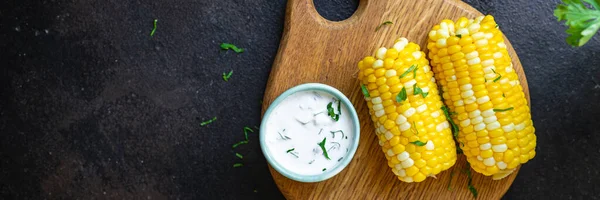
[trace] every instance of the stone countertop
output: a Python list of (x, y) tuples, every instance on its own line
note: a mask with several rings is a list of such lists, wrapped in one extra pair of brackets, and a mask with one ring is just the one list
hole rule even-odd
[[(228, 0), (216, 1), (194, 0), (180, 1), (152, 0), (10, 0), (0, 2), (0, 71), (0, 196), (4, 199), (202, 199), (283, 198), (273, 181), (259, 147), (257, 133), (250, 133), (250, 143), (232, 150), (231, 145), (243, 139), (243, 126), (259, 126), (262, 96), (283, 28), (285, 0)], [(533, 116), (538, 142), (536, 158), (522, 167), (505, 199), (537, 199), (551, 197), (562, 199), (592, 199), (600, 197), (600, 36), (596, 36), (584, 47), (574, 49), (565, 43), (565, 27), (551, 15), (558, 1), (500, 0), (467, 0), (482, 13), (492, 13), (518, 53), (528, 77)], [(315, 4), (322, 15), (330, 19), (343, 19), (351, 15), (356, 7), (356, 0), (316, 0)], [(220, 51), (220, 42), (231, 42), (247, 50), (242, 54)], [(153, 19), (159, 19), (155, 36), (149, 37)], [(234, 70), (229, 82), (222, 81), (221, 73)], [(216, 116), (218, 120), (206, 126), (200, 126), (201, 122)], [(244, 167), (232, 168), (236, 162), (244, 163)], [(243, 160), (234, 156), (236, 152), (243, 154)]]

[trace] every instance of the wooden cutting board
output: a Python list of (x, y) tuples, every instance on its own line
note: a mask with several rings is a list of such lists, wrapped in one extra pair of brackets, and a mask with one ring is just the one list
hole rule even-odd
[[(462, 16), (472, 18), (483, 14), (459, 0), (361, 0), (357, 10), (350, 18), (340, 22), (332, 22), (321, 17), (316, 11), (312, 0), (288, 0), (284, 30), (279, 49), (272, 68), (265, 92), (262, 109), (263, 113), (275, 98), (287, 89), (302, 83), (316, 82), (330, 85), (337, 88), (351, 100), (359, 115), (361, 130), (360, 143), (352, 162), (340, 173), (331, 179), (317, 183), (301, 183), (286, 178), (270, 167), (271, 174), (283, 195), (289, 199), (473, 199), (472, 195), (467, 188), (467, 175), (461, 172), (465, 169), (466, 159), (460, 154), (456, 166), (437, 175), (437, 179), (429, 178), (420, 183), (403, 183), (388, 169), (387, 162), (378, 144), (373, 125), (356, 77), (358, 71), (357, 62), (365, 56), (374, 55), (375, 50), (382, 46), (391, 47), (395, 39), (403, 36), (420, 45), (426, 54), (426, 42), (429, 29), (444, 18), (455, 20)], [(500, 199), (506, 192), (517, 175), (518, 170), (511, 175), (499, 181), (493, 181), (490, 177), (486, 177), (474, 172), (473, 183), (479, 193), (478, 199)], [(529, 101), (529, 93), (526, 79), (520, 62), (513, 48), (507, 41), (507, 46), (525, 93)], [(395, 24), (383, 26), (379, 31), (375, 31), (376, 27), (385, 21), (391, 21)], [(451, 180), (452, 170), (454, 175)]]

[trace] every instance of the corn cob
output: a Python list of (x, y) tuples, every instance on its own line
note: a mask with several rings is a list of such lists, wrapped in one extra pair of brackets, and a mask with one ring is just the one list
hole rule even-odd
[(415, 43), (409, 43), (405, 37), (395, 41), (394, 47), (389, 49), (383, 48), (378, 49), (375, 57), (367, 57), (358, 63), (359, 71), (358, 77), (368, 106), (371, 117), (375, 125), (377, 137), (390, 167), (399, 180), (406, 182), (421, 182), (429, 176), (433, 176), (453, 166), (456, 161), (456, 148), (449, 125), (441, 108), (443, 104), (440, 97), (426, 56)]
[(436, 80), (442, 89), (443, 99), (450, 109), (457, 113), (451, 117), (460, 127), (458, 138), (460, 145), (469, 162), (474, 170), (487, 176), (493, 175), (493, 179), (501, 179), (509, 175), (521, 164), (525, 163), (535, 156), (536, 138), (528, 104), (525, 97), (517, 75), (514, 69), (505, 44), (502, 33), (491, 15), (470, 20), (463, 17), (454, 22), (450, 20), (444, 20), (438, 25), (434, 26), (430, 33), (428, 42), (429, 56)]

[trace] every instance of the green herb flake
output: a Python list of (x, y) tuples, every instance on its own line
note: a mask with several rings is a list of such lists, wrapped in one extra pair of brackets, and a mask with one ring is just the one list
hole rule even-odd
[(461, 34), (457, 34), (456, 37), (461, 38), (462, 38), (462, 35)]
[(375, 32), (376, 32), (382, 27), (386, 25), (390, 25), (394, 23), (390, 21), (386, 21), (376, 27)]
[(505, 94), (503, 92), (502, 97), (505, 97)]
[(452, 180), (454, 176), (455, 170), (457, 168), (453, 168), (452, 172), (451, 170), (450, 178), (448, 182), (448, 187), (446, 188), (450, 191), (452, 190), (451, 186)]
[(289, 153), (295, 150), (295, 148), (291, 148), (293, 149), (289, 149), (285, 152), (288, 153)]
[[(337, 122), (339, 119), (340, 114), (335, 114), (335, 113), (334, 109), (332, 105), (333, 105), (333, 102), (331, 102), (327, 105), (327, 109), (328, 115), (329, 116), (334, 120)], [(339, 111), (339, 106), (340, 102), (338, 99), (338, 113)]]
[(507, 111), (512, 110), (515, 108), (513, 107), (508, 107), (510, 108), (500, 109), (493, 109), (494, 112), (503, 112)]
[(419, 134), (418, 130), (416, 126), (416, 124), (417, 123), (413, 122), (414, 133), (415, 131), (417, 136)]
[[(574, 47), (579, 47), (585, 44), (597, 33), (600, 28), (600, 1), (596, 0), (586, 0), (582, 1), (578, 0), (563, 0), (561, 5), (560, 3), (554, 11), (554, 15), (558, 21), (565, 21), (565, 25), (569, 27), (565, 32), (569, 35), (566, 40), (568, 44)], [(587, 6), (584, 2), (586, 2), (592, 6)]]
[(326, 137), (322, 140), (323, 141), (317, 144), (321, 147), (321, 148), (326, 159), (330, 160), (329, 156), (328, 155), (327, 151), (325, 147), (326, 141)]
[(323, 168), (322, 171), (326, 171), (326, 168)]
[(237, 153), (235, 153), (236, 157), (241, 158), (239, 159), (243, 159), (243, 156), (241, 154)]
[(241, 48), (238, 48), (238, 47), (232, 44), (228, 43), (222, 43), (220, 46), (222, 50), (232, 50), (237, 53), (241, 53), (245, 51)]
[(229, 78), (232, 76), (233, 70), (231, 70), (231, 71), (227, 73), (223, 72), (222, 77), (224, 81), (228, 82)]
[(401, 93), (400, 91), (396, 97), (396, 101), (399, 103), (406, 100), (407, 98), (407, 92), (405, 88), (403, 87), (401, 91)]
[(370, 95), (368, 90), (364, 84), (361, 84), (361, 88), (362, 92), (365, 97), (370, 97)]
[(502, 77), (500, 74), (498, 77), (493, 80), (493, 82), (495, 82), (499, 81)]
[(417, 65), (410, 65), (412, 66), (408, 68), (404, 73), (399, 76), (399, 78), (402, 78), (409, 74), (411, 72), (415, 72), (415, 71), (417, 67)]
[(153, 24), (153, 28), (150, 34), (151, 37), (153, 37), (155, 33), (156, 32), (158, 19), (154, 19)]
[(214, 117), (213, 118), (206, 121), (201, 122), (201, 124), (199, 125), (204, 126), (205, 126), (215, 121), (216, 121), (217, 117), (216, 116)]
[(241, 163), (236, 163), (232, 166), (235, 168), (241, 167), (244, 165)]
[(422, 142), (418, 140), (413, 142), (408, 142), (417, 146), (423, 146), (427, 144)]
[(441, 109), (443, 110), (444, 114), (445, 115), (447, 120), (451, 125), (452, 129), (451, 130), (454, 136), (454, 137), (458, 137), (458, 135), (459, 129), (457, 124), (452, 120), (451, 115), (452, 112), (450, 112), (448, 107), (444, 106), (442, 106)]
[(245, 137), (246, 141), (249, 141), (248, 136), (248, 132), (254, 132), (254, 130), (253, 130), (249, 127), (245, 126), (243, 130), (244, 130)]
[(239, 146), (240, 145), (244, 144), (248, 144), (248, 141), (241, 141), (237, 143), (233, 145), (232, 144), (232, 148), (235, 148)]
[(469, 190), (472, 194), (474, 198), (477, 198), (478, 194), (478, 192), (474, 186), (473, 185), (469, 185), (468, 188)]

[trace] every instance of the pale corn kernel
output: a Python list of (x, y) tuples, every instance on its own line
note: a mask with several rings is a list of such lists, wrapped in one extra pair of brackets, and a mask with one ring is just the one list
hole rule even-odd
[(403, 124), (407, 122), (407, 119), (404, 115), (400, 114), (397, 118), (396, 120), (396, 124)]
[(380, 117), (384, 115), (385, 113), (385, 111), (384, 110), (380, 110), (375, 112), (376, 117)]
[(412, 55), (416, 60), (417, 58), (417, 60), (421, 58), (422, 55), (420, 51), (416, 51), (412, 53)]
[(438, 48), (442, 48), (447, 46), (446, 39), (439, 39), (438, 41), (437, 39), (436, 45)]
[(477, 104), (482, 104), (487, 102), (491, 100), (490, 99), (489, 96), (484, 96), (477, 99)]
[(412, 92), (412, 88), (415, 83), (416, 85), (416, 80), (414, 79), (411, 80), (406, 82), (404, 85), (408, 93), (410, 89)]
[(483, 161), (483, 159), (479, 154), (477, 157), (477, 160), (482, 161)]
[(473, 112), (472, 110), (469, 114), (469, 117), (472, 118), (474, 118), (480, 116), (481, 112), (479, 110), (475, 110)]
[(403, 168), (401, 164), (400, 163), (395, 165), (394, 164), (394, 168), (398, 170), (400, 174), (400, 170), (403, 170)]
[(466, 59), (469, 60), (476, 58), (478, 58), (479, 55), (477, 51), (472, 51), (474, 52), (467, 53), (465, 56)]
[(480, 150), (487, 150), (491, 148), (492, 147), (491, 143), (484, 143), (486, 144), (481, 144), (480, 146)]
[(405, 38), (400, 38), (393, 46), (393, 48), (397, 50), (399, 52), (403, 50), (406, 46), (408, 44), (408, 40)]
[(393, 151), (391, 150), (393, 149), (389, 149), (387, 152), (387, 155), (390, 156), (394, 156), (395, 155)]
[(435, 147), (433, 141), (430, 140), (426, 143), (425, 148), (427, 150), (434, 150)]
[(460, 28), (456, 31), (456, 35), (467, 36), (469, 35), (469, 30), (466, 28)]
[(502, 58), (503, 56), (504, 55), (500, 52), (497, 52), (493, 54), (493, 57), (496, 59)]
[(502, 128), (505, 132), (509, 132), (513, 131), (515, 126), (513, 125), (515, 124), (511, 123), (509, 124), (502, 127)]
[(440, 112), (439, 111), (435, 111), (431, 113), (431, 116), (434, 118), (436, 118), (440, 116)]
[(473, 96), (474, 93), (473, 90), (467, 90), (469, 91), (465, 91), (461, 93), (461, 97), (464, 98), (470, 97)]
[(507, 164), (505, 162), (501, 161), (500, 161), (496, 163), (497, 167), (501, 170), (503, 170), (507, 168)]
[(525, 122), (521, 123), (515, 126), (515, 130), (518, 131), (522, 131), (525, 127)]
[(487, 130), (490, 131), (497, 129), (501, 127), (500, 123), (497, 121), (487, 124)]
[(470, 125), (471, 123), (470, 119), (466, 119), (462, 121), (461, 120), (460, 125), (462, 127), (466, 127)]
[(374, 105), (377, 104), (381, 104), (382, 103), (382, 99), (379, 97), (374, 97), (376, 98), (372, 98), (371, 101)]
[(373, 110), (378, 111), (383, 110), (383, 108), (384, 108), (382, 104), (374, 104), (373, 106)]
[(410, 123), (404, 123), (399, 126), (400, 131), (406, 131), (406, 130), (410, 129), (411, 126)]
[(479, 39), (481, 40), (477, 40), (475, 44), (477, 47), (483, 47), (487, 45), (488, 44), (488, 40), (484, 39)]
[(413, 178), (409, 176), (405, 177), (404, 176), (403, 181), (409, 183), (413, 182)]
[(489, 109), (484, 111), (480, 114), (484, 117), (488, 117), (494, 115), (494, 113), (493, 109)]
[(470, 84), (465, 84), (461, 86), (460, 89), (464, 91), (469, 90), (473, 89), (472, 88), (472, 85)]
[(472, 124), (481, 124), (485, 127), (485, 125), (486, 124), (482, 123), (483, 119), (483, 117), (482, 116), (478, 116), (471, 119), (471, 121)]
[(378, 49), (376, 53), (376, 58), (380, 59), (384, 59), (387, 52), (387, 48), (383, 47), (382, 47)]
[(493, 157), (489, 157), (489, 158), (484, 159), (484, 162), (483, 160), (484, 165), (489, 166), (494, 166), (496, 162), (495, 161)]
[(465, 104), (472, 104), (476, 102), (476, 98), (475, 96), (471, 96), (469, 97), (464, 100)]
[(384, 61), (382, 60), (375, 60), (377, 61), (373, 62), (373, 68), (375, 69), (380, 68), (384, 66)]
[(492, 150), (495, 152), (501, 153), (506, 151), (508, 148), (506, 144), (501, 144), (499, 145), (494, 145), (492, 146)]
[(470, 59), (467, 61), (468, 65), (473, 65), (478, 64), (480, 63), (480, 59), (479, 57), (475, 57), (477, 58)]
[(402, 161), (401, 165), (402, 163), (403, 168), (408, 168), (414, 165), (414, 161), (411, 159), (409, 158), (407, 159), (403, 161)]
[(391, 70), (387, 70), (385, 74), (386, 77), (388, 78), (394, 76), (398, 75), (397, 74), (396, 70), (390, 69)]
[(417, 112), (420, 113), (425, 112), (423, 111), (427, 110), (427, 104), (424, 104), (418, 107), (417, 108)]
[(472, 37), (474, 41), (478, 41), (479, 40), (484, 39), (485, 35), (483, 32), (478, 32), (473, 34), (472, 33)]
[(408, 118), (410, 118), (414, 113), (415, 115), (416, 110), (415, 109), (411, 107), (412, 108), (410, 108), (403, 113), (403, 115), (407, 117)]
[(480, 27), (480, 25), (476, 23), (469, 25), (468, 29), (470, 30), (468, 31), (473, 33), (478, 31)]
[(483, 123), (479, 123), (474, 126), (474, 131), (479, 131), (485, 129), (486, 125)]
[(441, 132), (445, 127), (446, 129), (446, 125), (445, 124), (449, 122), (445, 121), (441, 123), (440, 123), (436, 126), (436, 130), (437, 132)]
[(489, 124), (495, 122), (497, 122), (497, 117), (495, 116), (489, 116), (491, 117), (484, 118), (484, 123)]
[(403, 161), (407, 160), (410, 156), (408, 152), (405, 151), (397, 155), (397, 159), (402, 162)]
[(458, 107), (459, 106), (464, 106), (464, 101), (463, 100), (459, 100), (454, 102), (454, 106)]
[(438, 36), (445, 39), (446, 37), (447, 39), (450, 35), (448, 30), (446, 29), (440, 29), (442, 30), (438, 30), (437, 33)]
[(385, 134), (386, 141), (387, 140), (393, 139), (392, 138), (394, 135), (389, 131), (388, 130)]
[(485, 67), (492, 66), (494, 64), (494, 60), (493, 59), (489, 59), (484, 61), (480, 64)]

